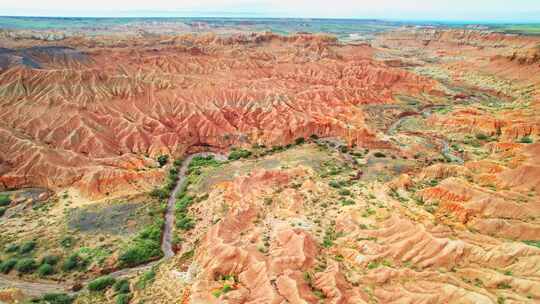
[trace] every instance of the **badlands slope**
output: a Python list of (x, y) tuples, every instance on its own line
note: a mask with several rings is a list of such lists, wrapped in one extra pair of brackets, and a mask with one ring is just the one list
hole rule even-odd
[(394, 94), (402, 93), (413, 94), (430, 91), (434, 83), (426, 78), (398, 69), (390, 68), (372, 59), (373, 49), (367, 45), (341, 46), (334, 38), (322, 36), (294, 36), (285, 38), (269, 34), (220, 38), (213, 35), (151, 38), (120, 41), (106, 38), (70, 38), (63, 42), (63, 47), (36, 46), (34, 41), (10, 41), (14, 48), (2, 50), (3, 71), (0, 75), (0, 136), (2, 144), (0, 152), (0, 185), (6, 189), (34, 185), (56, 190), (72, 186), (88, 198), (100, 198), (109, 194), (146, 190), (158, 184), (163, 176), (155, 167), (153, 160), (157, 155), (168, 154), (179, 157), (189, 152), (204, 149), (223, 150), (242, 143), (277, 145), (291, 143), (294, 139), (315, 134), (321, 137), (335, 136), (342, 137), (350, 143), (377, 143), (376, 131), (365, 125), (363, 112), (357, 106), (364, 104), (390, 103)]
[[(44, 187), (57, 192), (68, 188), (89, 202), (98, 199), (145, 192), (163, 184), (164, 170), (156, 166), (156, 157), (165, 153), (177, 159), (199, 151), (229, 152), (233, 146), (251, 150), (252, 156), (191, 171), (185, 193), (194, 201), (182, 210), (194, 220), (192, 229), (174, 229), (176, 255), (152, 270), (153, 277), (130, 275), (134, 303), (535, 303), (540, 302), (540, 90), (539, 38), (465, 30), (406, 29), (381, 34), (371, 45), (345, 45), (331, 37), (316, 35), (281, 36), (260, 34), (219, 37), (214, 35), (158, 36), (120, 39), (108, 37), (73, 37), (64, 39), (61, 46), (23, 39), (5, 41), (6, 48), (0, 50), (0, 180), (3, 188)], [(113, 303), (114, 291), (99, 294), (81, 294), (78, 303)]]

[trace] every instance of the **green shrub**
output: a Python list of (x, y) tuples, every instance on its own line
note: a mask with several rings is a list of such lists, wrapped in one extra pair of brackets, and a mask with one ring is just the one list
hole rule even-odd
[(103, 291), (114, 285), (116, 281), (113, 277), (107, 276), (103, 276), (91, 281), (88, 285), (88, 290), (93, 291)]
[(37, 265), (36, 261), (34, 259), (30, 258), (26, 258), (19, 260), (15, 266), (15, 269), (20, 273), (30, 273), (34, 271), (36, 269)]
[(129, 280), (125, 279), (121, 279), (121, 280), (116, 281), (113, 286), (113, 290), (117, 293), (124, 294), (126, 294), (130, 292), (130, 287)]
[(23, 243), (20, 248), (19, 251), (20, 254), (25, 254), (29, 253), (34, 250), (37, 244), (35, 241), (30, 241)]
[(346, 206), (354, 205), (355, 203), (354, 201), (349, 199), (344, 199), (346, 200), (342, 200), (341, 203), (340, 201), (341, 205)]
[(131, 242), (119, 258), (119, 265), (122, 267), (131, 267), (139, 265), (152, 259), (157, 258), (162, 256), (161, 245), (161, 236), (163, 221), (160, 220), (142, 230)]
[(71, 248), (75, 243), (75, 239), (73, 237), (69, 236), (65, 237), (60, 241), (60, 243), (63, 248)]
[(128, 304), (130, 301), (132, 297), (132, 295), (128, 293), (123, 293), (125, 294), (118, 294), (115, 299), (115, 303), (118, 304)]
[(161, 189), (157, 188), (151, 191), (149, 195), (154, 198), (157, 198), (162, 200), (167, 198), (169, 194), (168, 193), (165, 189)]
[(376, 158), (385, 158), (386, 156), (384, 153), (380, 152), (375, 152), (374, 155)]
[(60, 258), (60, 257), (53, 255), (49, 255), (44, 257), (41, 259), (41, 264), (48, 264), (53, 266), (57, 264), (59, 262)]
[(533, 143), (533, 139), (529, 136), (525, 136), (520, 139), (520, 143), (531, 144)]
[(44, 277), (50, 275), (54, 273), (54, 267), (48, 264), (42, 264), (37, 270), (37, 272), (40, 277)]
[(74, 302), (75, 298), (66, 294), (60, 293), (53, 293), (49, 294), (45, 294), (42, 298), (32, 300), (33, 303), (48, 304), (71, 304)]
[(5, 274), (9, 273), (15, 266), (17, 264), (18, 260), (14, 258), (10, 258), (12, 259), (9, 259), (0, 263), (0, 272), (4, 273)]
[(250, 151), (243, 149), (239, 149), (241, 150), (232, 150), (228, 157), (229, 160), (237, 160), (242, 158), (246, 158), (250, 157), (252, 153)]
[(190, 215), (182, 214), (183, 216), (180, 217), (176, 219), (176, 227), (183, 230), (190, 230), (194, 228), (195, 226), (194, 219), (189, 216)]
[(18, 251), (19, 249), (19, 245), (15, 244), (10, 244), (6, 246), (5, 252), (8, 253), (13, 253)]
[(157, 162), (159, 163), (160, 167), (162, 167), (166, 165), (169, 159), (169, 156), (167, 155), (161, 155), (157, 157)]
[(8, 206), (11, 202), (11, 201), (10, 197), (6, 194), (1, 194), (0, 197), (0, 205), (1, 207)]
[(62, 266), (62, 270), (66, 272), (71, 271), (78, 269), (82, 269), (85, 265), (85, 263), (77, 253), (73, 253), (65, 259)]
[(180, 167), (182, 165), (183, 161), (182, 159), (176, 159), (173, 163), (175, 167)]
[(0, 217), (2, 217), (5, 213), (7, 209), (6, 207), (0, 207)]
[(120, 255), (119, 260), (119, 265), (122, 267), (133, 267), (139, 265), (148, 261), (153, 258), (160, 257), (162, 254), (161, 248), (159, 242), (148, 240), (141, 239), (136, 241), (132, 244)]
[(300, 145), (305, 143), (305, 139), (302, 137), (300, 137), (296, 139), (295, 142), (296, 145)]
[(339, 194), (343, 196), (347, 196), (351, 195), (351, 191), (347, 189), (343, 189), (339, 191)]
[(476, 139), (481, 140), (487, 140), (489, 138), (486, 134), (480, 133), (479, 133), (475, 135)]
[(218, 298), (223, 294), (225, 294), (233, 290), (232, 286), (228, 284), (224, 284), (222, 288), (219, 290), (213, 292), (214, 297)]

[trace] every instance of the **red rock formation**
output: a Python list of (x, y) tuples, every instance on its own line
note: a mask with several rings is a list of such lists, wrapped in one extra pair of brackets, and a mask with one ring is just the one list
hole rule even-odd
[[(73, 64), (80, 57), (38, 54), (42, 69), (13, 68), (0, 74), (0, 142), (1, 184), (7, 187), (38, 185), (55, 189), (74, 185), (91, 198), (125, 189), (147, 188), (162, 174), (153, 169), (152, 157), (164, 153), (179, 156), (192, 147), (209, 146), (218, 149), (249, 142), (270, 145), (281, 145), (312, 134), (343, 137), (351, 144), (377, 142), (373, 131), (366, 128), (362, 111), (353, 105), (391, 102), (393, 95), (400, 92), (415, 94), (432, 88), (432, 82), (404, 71), (388, 67), (371, 59), (372, 52), (368, 46), (340, 46), (334, 38), (314, 35), (284, 37), (269, 34), (221, 38), (211, 35), (175, 37), (158, 41), (137, 40), (126, 42), (116, 42), (106, 37), (101, 41), (88, 38), (66, 39), (70, 54), (79, 48), (86, 58)], [(139, 185), (132, 185), (135, 180), (145, 180)]]

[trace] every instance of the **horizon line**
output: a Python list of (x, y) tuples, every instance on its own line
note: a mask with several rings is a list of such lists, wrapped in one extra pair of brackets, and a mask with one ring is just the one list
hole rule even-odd
[[(69, 19), (67, 18), (108, 19), (121, 18), (125, 19), (148, 18), (170, 19), (171, 18), (198, 18), (221, 19), (278, 19), (321, 20), (340, 20), (363, 21), (398, 22), (446, 23), (456, 23), (456, 22), (473, 25), (492, 24), (540, 24), (540, 20), (515, 20), (502, 18), (473, 20), (471, 19), (457, 19), (447, 18), (435, 19), (413, 18), (384, 18), (352, 17), (304, 17), (282, 16), (259, 16), (255, 13), (219, 12), (224, 15), (173, 15), (167, 16), (137, 15), (130, 16), (122, 15), (112, 15), (108, 16), (104, 15), (8, 15), (0, 14), (0, 18), (50, 18)], [(161, 11), (145, 11), (155, 13), (164, 13)], [(138, 11), (125, 11), (128, 13)]]

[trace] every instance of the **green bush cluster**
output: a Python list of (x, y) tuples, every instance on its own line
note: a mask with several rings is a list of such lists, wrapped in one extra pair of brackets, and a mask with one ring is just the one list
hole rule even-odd
[(130, 301), (132, 297), (133, 296), (129, 293), (121, 293), (123, 294), (118, 294), (115, 299), (115, 304), (128, 304)]
[(89, 291), (93, 291), (95, 292), (99, 291), (103, 291), (109, 288), (114, 285), (116, 281), (113, 277), (109, 276), (102, 276), (90, 282), (87, 287)]
[(49, 256), (44, 256), (41, 260), (41, 264), (48, 264), (53, 266), (57, 264), (59, 262), (60, 258), (60, 257), (53, 255), (47, 255)]
[(176, 215), (176, 227), (183, 230), (188, 230), (192, 229), (195, 225), (194, 219), (189, 216), (188, 211), (189, 206), (193, 203), (193, 197), (184, 193), (179, 199), (176, 203), (175, 207)]
[(52, 293), (50, 294), (46, 294), (40, 298), (35, 299), (31, 300), (31, 303), (46, 304), (71, 304), (74, 302), (75, 298), (76, 297), (72, 296), (62, 293)]
[(29, 253), (35, 249), (37, 245), (38, 244), (34, 241), (29, 241), (22, 244), (19, 249), (19, 253), (21, 254), (25, 254)]
[(22, 259), (17, 261), (15, 268), (19, 273), (30, 273), (34, 271), (37, 267), (37, 265), (36, 261), (32, 258), (24, 258)]
[(160, 258), (163, 254), (161, 250), (161, 236), (163, 224), (163, 220), (159, 219), (152, 224), (143, 229), (130, 243), (126, 249), (120, 254), (119, 261), (119, 265), (122, 267), (131, 267), (136, 266), (156, 258)]
[(128, 280), (126, 279), (123, 279), (116, 281), (113, 286), (113, 290), (116, 292), (115, 303), (118, 304), (126, 304), (130, 301), (132, 296), (130, 293), (130, 285)]
[(4, 273), (5, 274), (9, 273), (15, 266), (18, 262), (18, 260), (14, 258), (11, 258), (7, 260), (0, 263), (0, 272)]
[(37, 268), (37, 272), (40, 277), (44, 277), (50, 275), (54, 273), (54, 267), (49, 264), (45, 263), (45, 264), (40, 265), (38, 269)]
[(238, 160), (243, 158), (247, 158), (251, 156), (252, 154), (252, 152), (248, 150), (242, 149), (236, 149), (231, 151), (228, 157), (229, 160)]
[(76, 253), (72, 253), (74, 254), (69, 255), (64, 261), (62, 265), (62, 270), (66, 272), (77, 270), (82, 270), (86, 267), (87, 263), (88, 262), (84, 260)]

